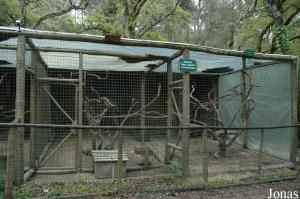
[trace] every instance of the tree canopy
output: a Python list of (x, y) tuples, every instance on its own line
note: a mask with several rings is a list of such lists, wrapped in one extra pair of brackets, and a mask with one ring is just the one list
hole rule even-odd
[(9, 0), (0, 0), (0, 25), (5, 26), (13, 26), (16, 19), (22, 19), (24, 26), (28, 28), (82, 33), (105, 34), (109, 33), (122, 35), (124, 37), (166, 41), (185, 42), (216, 47), (242, 50), (246, 48), (255, 48), (257, 52), (277, 53), (288, 54), (299, 54), (300, 40), (300, 0)]

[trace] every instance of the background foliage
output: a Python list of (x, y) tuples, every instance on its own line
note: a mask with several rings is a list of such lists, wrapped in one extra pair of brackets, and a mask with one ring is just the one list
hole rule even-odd
[(178, 42), (184, 42), (215, 47), (239, 50), (243, 50), (247, 48), (254, 48), (257, 52), (291, 54), (300, 56), (300, 0), (8, 0), (0, 0), (0, 25), (5, 26), (14, 26), (14, 22), (18, 19), (22, 19), (25, 27), (36, 29), (84, 33), (90, 33), (102, 35), (108, 33), (119, 34), (125, 37), (154, 40)]

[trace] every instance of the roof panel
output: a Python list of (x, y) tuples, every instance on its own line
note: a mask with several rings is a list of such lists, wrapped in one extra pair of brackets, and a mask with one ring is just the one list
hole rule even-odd
[[(115, 53), (123, 53), (140, 56), (141, 55), (149, 55), (170, 56), (178, 51), (173, 49), (133, 46), (121, 46), (109, 44), (96, 43), (72, 41), (53, 40), (41, 39), (33, 39), (34, 44), (39, 47), (62, 48), (84, 50), (105, 51)], [(125, 71), (146, 71), (149, 64), (155, 64), (159, 61), (146, 61), (135, 63), (129, 63), (117, 57), (107, 56), (84, 55), (84, 70)], [(195, 59), (197, 63), (198, 68), (195, 73), (200, 73), (208, 69), (228, 67), (234, 70), (242, 69), (242, 58), (238, 57), (221, 55), (217, 55), (201, 52), (197, 52), (191, 51), (190, 54), (191, 59)], [(71, 69), (79, 69), (79, 58), (78, 54), (72, 53), (40, 52), (43, 58), (50, 68)], [(16, 58), (16, 54), (14, 50), (8, 50), (0, 49), (0, 60), (4, 60), (10, 62), (7, 66), (14, 67)], [(12, 38), (0, 43), (8, 45), (16, 45), (16, 38)], [(172, 62), (174, 72), (180, 72), (178, 66), (179, 57)], [(248, 65), (252, 65), (256, 61), (263, 63), (268, 62), (267, 60), (261, 60), (247, 59)], [(31, 52), (26, 52), (26, 65), (30, 66), (30, 61)], [(154, 71), (158, 72), (166, 72), (166, 64), (165, 64)]]

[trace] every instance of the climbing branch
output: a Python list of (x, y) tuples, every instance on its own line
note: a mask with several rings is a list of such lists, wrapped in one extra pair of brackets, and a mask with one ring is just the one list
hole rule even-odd
[[(148, 103), (142, 107), (135, 111), (134, 111), (137, 106), (140, 103), (134, 99), (131, 100), (131, 104), (126, 114), (124, 115), (118, 115), (118, 109), (116, 105), (112, 103), (108, 97), (101, 97), (98, 91), (91, 87), (90, 89), (96, 94), (97, 98), (91, 99), (85, 96), (85, 110), (87, 119), (90, 125), (99, 125), (103, 119), (112, 119), (116, 125), (122, 126), (132, 117), (139, 115), (144, 115), (140, 113), (145, 111), (145, 117), (158, 118), (165, 118), (166, 116), (160, 113), (153, 111), (146, 112), (145, 110), (154, 103), (160, 97), (161, 93), (161, 86), (159, 83), (158, 87), (157, 92), (154, 98)], [(100, 138), (101, 142), (97, 148), (101, 150), (104, 140), (104, 136), (102, 131), (92, 131), (93, 135), (97, 134)], [(110, 148), (113, 148), (115, 139), (120, 131), (116, 131), (116, 133), (108, 135), (111, 139)], [(106, 116), (109, 112), (114, 115)], [(92, 103), (95, 106), (91, 106)], [(96, 110), (101, 110), (97, 112)]]
[(203, 121), (198, 120), (198, 113), (202, 110), (214, 113), (215, 116), (212, 119), (217, 122), (217, 125), (222, 127), (225, 125), (221, 118), (220, 111), (225, 102), (232, 99), (233, 97), (245, 95), (244, 101), (242, 101), (238, 108), (234, 113), (232, 117), (230, 122), (226, 125), (229, 127), (232, 126), (232, 125), (241, 111), (242, 107), (246, 105), (247, 105), (247, 115), (249, 116), (251, 112), (255, 109), (255, 103), (252, 97), (254, 86), (253, 79), (252, 75), (250, 71), (244, 73), (247, 79), (249, 84), (246, 93), (242, 93), (241, 88), (242, 84), (239, 84), (228, 90), (227, 90), (225, 95), (219, 97), (218, 99), (213, 96), (215, 96), (214, 89), (209, 92), (207, 97), (208, 101), (206, 102), (202, 102), (193, 95), (195, 91), (195, 88), (193, 84), (192, 86), (192, 90), (190, 95), (191, 101), (193, 105), (193, 109), (191, 110), (195, 110), (193, 114), (192, 121), (193, 122), (199, 125), (203, 126), (207, 126), (208, 124)]
[(7, 73), (6, 73), (0, 77), (0, 85), (3, 83), (4, 79), (7, 75)]

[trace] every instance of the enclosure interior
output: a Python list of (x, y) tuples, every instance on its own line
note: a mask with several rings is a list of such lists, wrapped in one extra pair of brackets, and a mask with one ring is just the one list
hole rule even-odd
[[(136, 46), (123, 46), (82, 42), (54, 40), (32, 39), (34, 45), (41, 50), (33, 52), (27, 44), (25, 64), (30, 69), (35, 64), (34, 70), (38, 77), (32, 77), (31, 72), (26, 72), (25, 107), (25, 122), (30, 124), (31, 88), (33, 80), (37, 85), (36, 90), (37, 96), (36, 107), (37, 117), (35, 123), (46, 124), (75, 124), (78, 119), (78, 83), (80, 62), (82, 61), (83, 71), (83, 109), (82, 116), (84, 125), (99, 126), (165, 126), (167, 117), (168, 83), (167, 64), (165, 63), (149, 72), (149, 68), (162, 62), (156, 58), (144, 59), (139, 57), (148, 55), (170, 57), (179, 50)], [(241, 115), (241, 78), (243, 63), (241, 57), (219, 55), (190, 51), (190, 58), (197, 61), (197, 71), (191, 73), (191, 105), (190, 123), (194, 125), (206, 125), (232, 127), (239, 127), (243, 126)], [(249, 104), (251, 111), (248, 121), (248, 127), (262, 126), (292, 125), (292, 113), (291, 62), (286, 61), (256, 60), (248, 57), (245, 83), (247, 91), (252, 88)], [(125, 130), (124, 135), (124, 150), (129, 159), (127, 163), (128, 175), (136, 176), (169, 173), (170, 169), (164, 165), (165, 142), (166, 130)], [(38, 168), (43, 170), (75, 168), (76, 154), (76, 134), (70, 130), (38, 128), (36, 136)], [(0, 57), (0, 76), (2, 80), (0, 86), (0, 122), (4, 123), (13, 121), (14, 117), (16, 76), (15, 72), (16, 62), (15, 37), (1, 42)], [(256, 152), (259, 146), (260, 133), (254, 130), (249, 130), (248, 141), (249, 150), (246, 152), (241, 149), (241, 135), (236, 140), (229, 150), (227, 159), (214, 159), (213, 154), (219, 150), (219, 142), (209, 134), (209, 141), (212, 145), (208, 152), (211, 157), (209, 164), (211, 170), (224, 171), (233, 167), (237, 169), (252, 158), (257, 159)], [(266, 130), (264, 142), (265, 164), (272, 164), (290, 160), (292, 145), (293, 128)], [(108, 150), (117, 148), (116, 138), (117, 130), (84, 130), (82, 142), (82, 168), (88, 171), (93, 170), (93, 160), (89, 153), (91, 149)], [(200, 149), (202, 131), (191, 131), (190, 158), (190, 167), (192, 172), (200, 175), (201, 154), (198, 153)], [(182, 87), (173, 88), (173, 116), (172, 126), (180, 126), (182, 107)], [(50, 52), (51, 49), (59, 49), (101, 51), (116, 54), (113, 56), (84, 54), (65, 52)], [(25, 166), (29, 167), (30, 132), (28, 128), (25, 133), (24, 158)], [(0, 152), (5, 156), (8, 128), (0, 128)], [(171, 61), (174, 80), (180, 80), (182, 75), (177, 64), (182, 55)], [(181, 146), (181, 130), (172, 130), (172, 143)], [(180, 161), (180, 153), (176, 150), (173, 154), (173, 159)], [(49, 78), (62, 79), (70, 79), (65, 81), (48, 81)], [(148, 169), (143, 169), (140, 173), (135, 170), (146, 165)], [(35, 53), (39, 53), (42, 58), (38, 58)], [(233, 161), (226, 161), (232, 157)], [(124, 58), (123, 54), (130, 55)], [(213, 106), (217, 107), (216, 111)]]

